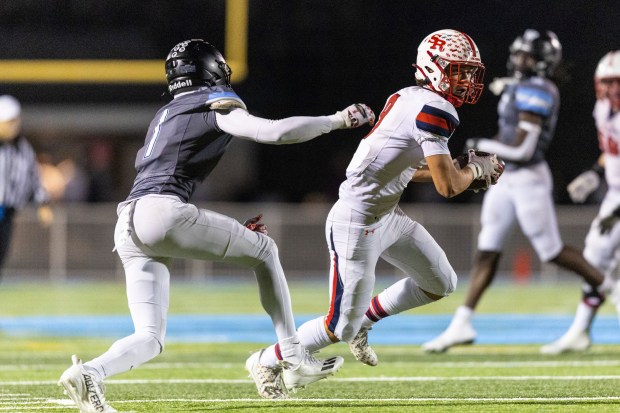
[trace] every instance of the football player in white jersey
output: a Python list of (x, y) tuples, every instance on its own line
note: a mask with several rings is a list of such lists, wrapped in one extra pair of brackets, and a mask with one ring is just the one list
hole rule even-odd
[(83, 412), (117, 412), (105, 400), (104, 379), (133, 369), (159, 355), (164, 349), (170, 294), (170, 273), (174, 258), (197, 259), (233, 263), (253, 271), (258, 284), (261, 304), (272, 320), (284, 360), (275, 368), (266, 368), (253, 359), (245, 365), (261, 396), (270, 399), (288, 398), (281, 384), (281, 370), (290, 368), (307, 380), (316, 381), (338, 370), (339, 357), (323, 361), (306, 355), (297, 335), (286, 279), (279, 260), (278, 249), (257, 217), (244, 224), (211, 210), (198, 208), (189, 202), (197, 183), (205, 179), (220, 160), (233, 138), (244, 139), (266, 144), (290, 144), (306, 141), (336, 129), (351, 128), (374, 123), (374, 113), (365, 104), (356, 104), (332, 115), (311, 117), (298, 116), (277, 120), (269, 120), (253, 116), (247, 111), (244, 101), (232, 90), (230, 82), (231, 70), (218, 49), (201, 39), (191, 39), (177, 44), (170, 52), (165, 63), (169, 92), (174, 98), (160, 109), (149, 126), (144, 146), (138, 151), (135, 164), (137, 175), (127, 199), (119, 205), (114, 240), (126, 274), (127, 299), (135, 329), (134, 333), (117, 341), (103, 354), (83, 364), (74, 354), (73, 363), (61, 376), (59, 383)]
[(559, 107), (559, 93), (557, 87), (550, 79), (561, 59), (561, 45), (555, 34), (549, 31), (541, 33), (529, 28), (511, 44), (508, 69), (516, 81), (508, 82), (501, 96), (498, 108), (499, 119), (497, 139), (482, 139), (467, 144), (484, 151), (492, 151), (506, 161), (506, 169), (501, 183), (489, 189), (484, 197), (481, 214), (481, 231), (478, 237), (478, 249), (470, 276), (470, 281), (464, 304), (459, 306), (448, 328), (436, 338), (422, 345), (425, 352), (443, 352), (455, 345), (472, 343), (477, 335), (472, 324), (474, 311), (482, 295), (494, 279), (504, 245), (517, 223), (532, 245), (541, 261), (553, 263), (578, 274), (591, 286), (592, 296), (591, 300), (599, 305), (604, 298), (603, 291), (610, 290), (613, 283), (585, 260), (581, 252), (573, 247), (564, 245), (560, 237), (552, 195), (552, 179), (545, 155), (554, 134)]
[[(346, 171), (346, 179), (340, 186), (338, 200), (329, 213), (326, 223), (326, 239), (331, 258), (330, 281), (330, 303), (327, 315), (306, 322), (297, 331), (302, 344), (311, 353), (339, 341), (348, 342), (355, 356), (367, 364), (376, 364), (376, 357), (367, 343), (367, 335), (374, 314), (396, 314), (441, 299), (455, 290), (457, 278), (442, 249), (422, 226), (404, 214), (397, 203), (410, 181), (432, 181), (440, 195), (450, 198), (466, 190), (475, 179), (483, 179), (487, 185), (497, 180), (502, 169), (493, 156), (480, 157), (470, 152), (468, 164), (461, 170), (452, 160), (448, 147), (448, 141), (460, 121), (455, 109), (464, 103), (475, 104), (482, 93), (484, 68), (477, 45), (467, 34), (454, 30), (441, 30), (430, 34), (419, 44), (415, 74), (417, 86), (407, 87), (391, 95), (371, 132), (362, 139)], [(381, 257), (408, 275), (372, 299), (376, 264)], [(289, 390), (304, 387), (308, 383), (291, 369), (283, 372), (284, 383)], [(281, 360), (277, 343), (262, 352), (261, 363), (274, 367)]]
[[(585, 243), (584, 256), (593, 265), (606, 275), (612, 276), (617, 266), (617, 255), (620, 251), (620, 225), (615, 225), (620, 217), (620, 50), (608, 52), (598, 63), (594, 77), (597, 100), (594, 107), (593, 115), (598, 132), (599, 148), (603, 151), (593, 168), (580, 174), (568, 185), (567, 189), (573, 201), (579, 203), (584, 202), (589, 194), (596, 190), (601, 182), (600, 176), (604, 174), (608, 189), (603, 200), (598, 214), (591, 224)], [(556, 354), (573, 351), (585, 351), (591, 344), (590, 329), (598, 306), (591, 303), (590, 295), (591, 289), (588, 284), (583, 284), (583, 299), (579, 304), (573, 322), (564, 335), (557, 340), (542, 347), (540, 352), (548, 354)], [(620, 298), (613, 294), (611, 298), (620, 314)]]

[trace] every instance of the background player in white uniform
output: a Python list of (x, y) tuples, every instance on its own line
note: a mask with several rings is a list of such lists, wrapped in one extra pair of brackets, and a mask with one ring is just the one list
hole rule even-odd
[[(574, 202), (584, 202), (589, 194), (598, 188), (600, 184), (599, 176), (603, 171), (608, 188), (597, 216), (593, 221), (585, 241), (584, 257), (607, 276), (612, 276), (617, 266), (616, 256), (620, 250), (620, 225), (615, 225), (620, 216), (620, 51), (611, 51), (602, 58), (597, 66), (594, 77), (597, 96), (597, 100), (594, 107), (593, 115), (598, 132), (599, 146), (602, 153), (594, 167), (575, 178), (568, 186), (568, 192)], [(556, 354), (571, 351), (584, 351), (591, 345), (590, 329), (598, 307), (590, 304), (590, 287), (586, 283), (583, 287), (583, 299), (579, 304), (572, 324), (564, 335), (557, 340), (541, 348), (541, 353)], [(620, 297), (611, 296), (620, 315)]]
[(508, 82), (499, 102), (499, 130), (496, 140), (483, 139), (471, 144), (481, 150), (494, 152), (506, 162), (506, 168), (501, 183), (491, 188), (484, 196), (481, 214), (481, 231), (478, 238), (478, 248), (464, 305), (459, 307), (449, 327), (440, 336), (422, 345), (426, 352), (442, 352), (455, 345), (473, 342), (476, 336), (472, 323), (473, 312), (483, 293), (493, 281), (505, 242), (517, 222), (542, 262), (551, 262), (577, 273), (592, 286), (593, 300), (600, 302), (604, 299), (598, 289), (603, 284), (604, 276), (588, 263), (577, 249), (563, 244), (559, 234), (552, 195), (552, 179), (545, 155), (554, 134), (559, 106), (559, 94), (556, 86), (550, 79), (561, 58), (561, 46), (555, 34), (548, 31), (544, 33), (529, 29), (521, 36), (517, 37), (511, 46), (508, 68), (516, 78), (516, 82)]
[[(481, 94), (484, 69), (477, 46), (467, 34), (453, 30), (441, 30), (428, 35), (418, 47), (416, 79), (418, 86), (404, 88), (390, 96), (374, 128), (360, 143), (346, 171), (346, 179), (340, 186), (339, 199), (329, 213), (326, 223), (326, 237), (331, 259), (330, 282), (330, 305), (328, 314), (305, 323), (297, 330), (302, 343), (308, 351), (316, 351), (338, 341), (353, 342), (360, 331), (367, 337), (365, 314), (369, 308), (375, 282), (375, 269), (377, 261), (382, 258), (405, 272), (408, 276), (383, 291), (377, 299), (385, 313), (394, 314), (438, 300), (450, 294), (456, 286), (457, 278), (442, 249), (422, 226), (405, 215), (397, 204), (409, 181), (433, 181), (438, 192), (445, 197), (453, 197), (468, 188), (474, 179), (483, 178), (489, 183), (499, 175), (501, 168), (492, 156), (482, 157), (471, 154), (469, 164), (462, 169), (455, 166), (448, 150), (448, 140), (460, 121), (455, 108), (464, 103), (476, 104)], [(308, 383), (288, 369), (283, 375), (287, 389), (296, 389)], [(261, 363), (275, 367), (280, 358), (275, 345), (262, 352)], [(359, 346), (356, 356), (364, 358), (368, 347)]]
[[(115, 232), (115, 245), (126, 272), (128, 302), (136, 332), (114, 343), (107, 352), (84, 364), (73, 355), (73, 366), (63, 373), (59, 383), (84, 412), (116, 411), (106, 403), (102, 382), (108, 377), (130, 370), (155, 357), (163, 351), (169, 300), (169, 278), (173, 257), (231, 262), (253, 270), (258, 283), (261, 303), (273, 322), (286, 368), (294, 368), (299, 375), (311, 374), (315, 381), (332, 372), (320, 361), (306, 357), (297, 337), (288, 288), (274, 241), (260, 232), (263, 228), (255, 217), (251, 222), (253, 231), (231, 218), (212, 211), (198, 208), (188, 202), (197, 182), (206, 178), (222, 156), (233, 136), (268, 144), (286, 144), (306, 141), (335, 129), (360, 126), (374, 121), (374, 114), (366, 105), (358, 104), (330, 116), (288, 118), (274, 121), (255, 117), (249, 114), (243, 102), (230, 87), (231, 71), (218, 50), (203, 40), (195, 39), (179, 43), (170, 51), (165, 64), (168, 88), (174, 99), (159, 110), (149, 128), (144, 146), (139, 150), (136, 159), (137, 176), (127, 200), (118, 206), (118, 221)], [(265, 380), (265, 373), (258, 364), (249, 367), (261, 396), (271, 398), (286, 397)], [(277, 370), (268, 372), (277, 377), (281, 371)]]

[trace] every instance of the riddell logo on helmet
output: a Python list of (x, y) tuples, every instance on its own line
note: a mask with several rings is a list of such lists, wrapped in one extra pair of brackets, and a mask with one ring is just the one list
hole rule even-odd
[(192, 86), (193, 84), (191, 79), (181, 81), (177, 81), (173, 83), (168, 86), (169, 92), (171, 92), (178, 89)]

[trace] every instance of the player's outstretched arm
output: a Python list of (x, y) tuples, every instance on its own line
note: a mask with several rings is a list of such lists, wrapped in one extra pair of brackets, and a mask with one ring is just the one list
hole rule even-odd
[(267, 144), (290, 144), (304, 142), (336, 129), (355, 128), (367, 124), (373, 125), (375, 117), (374, 113), (366, 104), (354, 104), (332, 115), (312, 117), (308, 116), (298, 116), (275, 120), (271, 120), (258, 117), (252, 115), (242, 108), (238, 108), (228, 111), (216, 111), (216, 120), (220, 129), (237, 137)]

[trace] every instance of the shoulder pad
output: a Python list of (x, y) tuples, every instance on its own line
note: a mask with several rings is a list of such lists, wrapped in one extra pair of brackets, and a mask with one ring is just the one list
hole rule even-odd
[(234, 108), (240, 108), (247, 109), (245, 105), (242, 101), (235, 99), (223, 99), (219, 99), (209, 104), (209, 108), (213, 110), (228, 110)]

